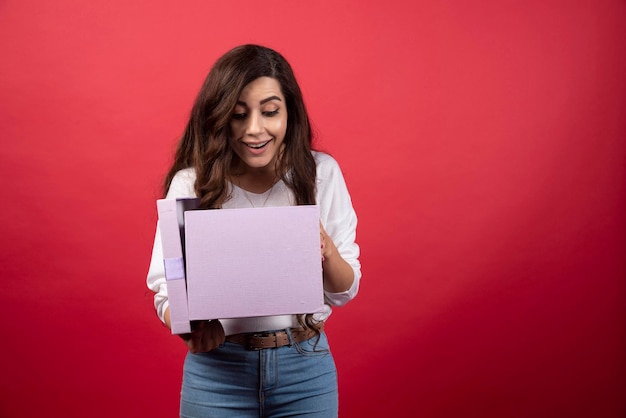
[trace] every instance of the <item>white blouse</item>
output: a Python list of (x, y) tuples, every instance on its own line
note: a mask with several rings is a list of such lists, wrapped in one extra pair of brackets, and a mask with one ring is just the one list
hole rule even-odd
[[(360, 250), (355, 241), (357, 220), (345, 182), (338, 164), (330, 155), (314, 151), (313, 155), (317, 166), (316, 202), (320, 209), (320, 216), (322, 224), (343, 258), (354, 270), (354, 280), (349, 290), (338, 293), (325, 292), (325, 306), (323, 312), (314, 314), (314, 318), (319, 321), (327, 320), (331, 313), (331, 305), (342, 306), (357, 295), (361, 275), (359, 257)], [(231, 198), (223, 204), (223, 208), (268, 207), (295, 205), (295, 198), (292, 191), (280, 180), (269, 190), (261, 194), (251, 193), (231, 184)], [(273, 316), (231, 319), (219, 319), (227, 335), (244, 332), (258, 332), (299, 326), (296, 315), (280, 315)], [(150, 266), (147, 277), (147, 287), (155, 293), (154, 302), (157, 313), (161, 320), (168, 305), (168, 299), (163, 260), (160, 233), (157, 225)], [(169, 188), (166, 198), (196, 197), (194, 187), (196, 177), (194, 168), (187, 168), (176, 173)]]

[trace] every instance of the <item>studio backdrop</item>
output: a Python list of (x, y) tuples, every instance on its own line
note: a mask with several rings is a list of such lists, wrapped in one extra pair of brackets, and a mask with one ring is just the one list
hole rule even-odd
[(197, 92), (215, 59), (236, 45), (255, 42), (278, 50), (290, 61), (300, 82), (315, 132), (315, 147), (333, 155), (340, 163), (356, 209), (363, 276), (359, 296), (344, 307), (334, 309), (326, 330), (338, 365), (341, 417), (514, 418), (540, 417), (617, 418), (626, 415), (626, 52), (626, 3), (620, 0), (424, 1), (145, 1), (4, 0), (0, 2), (0, 243), (0, 335), (0, 417), (177, 417), (184, 344), (159, 323), (145, 281), (156, 224), (156, 199)]

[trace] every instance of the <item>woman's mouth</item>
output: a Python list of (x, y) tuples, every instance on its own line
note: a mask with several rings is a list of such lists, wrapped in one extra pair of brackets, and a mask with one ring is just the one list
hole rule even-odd
[(260, 149), (266, 146), (272, 140), (268, 140), (268, 141), (257, 143), (244, 143), (246, 146), (252, 149)]

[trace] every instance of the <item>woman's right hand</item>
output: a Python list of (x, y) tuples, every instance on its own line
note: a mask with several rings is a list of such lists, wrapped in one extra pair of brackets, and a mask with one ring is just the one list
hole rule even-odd
[(195, 354), (210, 351), (216, 348), (225, 342), (225, 335), (224, 330), (219, 320), (213, 320), (209, 321), (200, 321), (191, 323), (193, 331), (190, 333), (180, 335), (188, 347), (190, 352)]

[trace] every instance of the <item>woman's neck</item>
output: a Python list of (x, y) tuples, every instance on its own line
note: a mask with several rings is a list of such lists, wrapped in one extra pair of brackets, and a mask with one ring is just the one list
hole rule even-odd
[(243, 189), (250, 192), (259, 194), (263, 193), (272, 188), (274, 184), (278, 181), (279, 177), (274, 169), (269, 167), (253, 168), (246, 166), (237, 168), (232, 176), (231, 180), (234, 184)]

